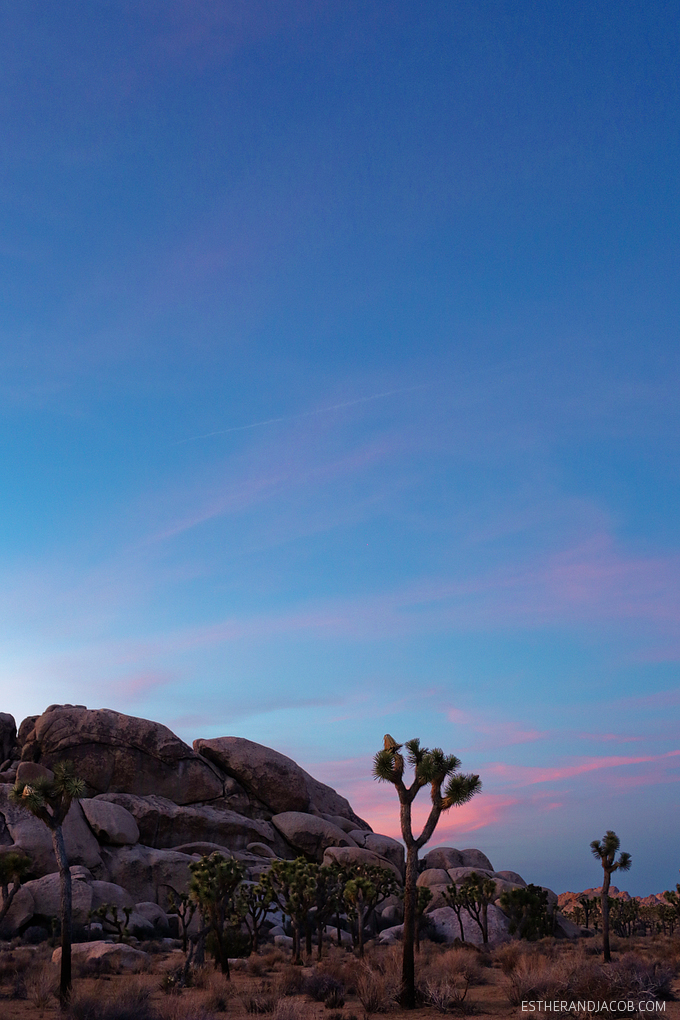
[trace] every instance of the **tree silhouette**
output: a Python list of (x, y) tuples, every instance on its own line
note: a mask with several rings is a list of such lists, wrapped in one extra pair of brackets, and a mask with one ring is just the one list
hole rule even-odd
[(632, 861), (630, 853), (621, 852), (617, 861), (616, 856), (620, 848), (620, 840), (613, 830), (607, 830), (603, 840), (593, 840), (590, 845), (593, 856), (601, 862), (604, 874), (600, 898), (601, 908), (603, 943), (603, 957), (605, 962), (609, 962), (611, 958), (609, 936), (609, 899), (608, 894), (612, 873), (617, 870), (626, 871), (630, 869)]
[(17, 782), (10, 795), (14, 804), (31, 812), (49, 828), (60, 877), (61, 895), (60, 911), (61, 915), (61, 938), (62, 948), (59, 997), (61, 1009), (67, 1009), (72, 984), (71, 971), (72, 916), (72, 890), (71, 877), (62, 826), (73, 802), (85, 793), (85, 782), (75, 775), (73, 763), (68, 760), (56, 763), (53, 771), (28, 782)]
[(494, 880), (479, 874), (473, 871), (461, 884), (458, 891), (458, 895), (463, 907), (478, 926), (482, 935), (483, 945), (488, 945), (488, 906), (496, 898), (496, 886)]
[(197, 903), (204, 924), (199, 934), (199, 940), (204, 940), (209, 934), (214, 938), (216, 947), (215, 964), (219, 963), (223, 974), (229, 979), (229, 933), (240, 919), (239, 909), (236, 894), (245, 874), (245, 867), (240, 861), (233, 859), (225, 859), (218, 851), (188, 865), (191, 872), (190, 889), (190, 896)]
[[(440, 748), (421, 748), (418, 738), (406, 742), (407, 760), (415, 772), (411, 786), (406, 786), (403, 779), (405, 766), (404, 757), (400, 754), (401, 746), (387, 733), (384, 738), (384, 748), (375, 755), (373, 773), (375, 779), (394, 784), (399, 798), (402, 836), (407, 850), (406, 869), (404, 885), (404, 920), (401, 1004), (408, 1009), (415, 1008), (415, 965), (414, 956), (416, 913), (416, 885), (418, 874), (418, 853), (431, 837), (443, 811), (466, 803), (481, 790), (481, 783), (478, 775), (464, 775), (459, 772), (461, 761), (454, 755), (445, 755)], [(411, 806), (419, 790), (430, 785), (431, 805), (429, 816), (419, 837), (414, 837), (412, 829)]]
[[(275, 860), (266, 876), (272, 892), (272, 897), (283, 913), (290, 917), (293, 930), (293, 962), (298, 965), (302, 965), (301, 952), (301, 935), (307, 928), (310, 912), (316, 903), (316, 879), (319, 866), (300, 857), (293, 861), (285, 860)], [(311, 943), (308, 947), (308, 956), (311, 956)]]
[(30, 872), (32, 868), (31, 860), (22, 853), (15, 851), (10, 851), (0, 855), (0, 924), (4, 920), (20, 887), (22, 882)]

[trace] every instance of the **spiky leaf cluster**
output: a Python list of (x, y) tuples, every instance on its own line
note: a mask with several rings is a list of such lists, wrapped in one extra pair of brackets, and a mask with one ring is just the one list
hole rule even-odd
[(62, 761), (55, 764), (53, 770), (53, 779), (47, 776), (37, 778), (30, 782), (17, 782), (10, 793), (11, 802), (28, 810), (42, 821), (52, 830), (63, 823), (73, 801), (85, 795), (86, 787), (84, 780), (75, 774), (75, 768), (72, 761)]
[(620, 839), (613, 830), (608, 830), (602, 840), (593, 840), (590, 845), (593, 856), (600, 861), (605, 871), (610, 874), (617, 870), (628, 871), (632, 863), (631, 855), (626, 852), (621, 852), (617, 861), (616, 855), (620, 847)]
[(431, 789), (431, 799), (443, 810), (466, 803), (481, 790), (480, 776), (460, 773), (461, 761), (456, 755), (445, 755), (441, 748), (428, 749), (421, 746), (418, 738), (411, 739), (404, 745), (399, 744), (386, 734), (383, 748), (373, 758), (373, 777), (379, 781), (389, 782), (403, 790), (404, 757), (399, 753), (403, 745), (407, 751), (406, 759), (414, 772), (414, 780), (408, 791), (411, 800), (422, 787), (429, 785)]
[(189, 865), (191, 873), (190, 888), (190, 896), (197, 904), (204, 916), (212, 916), (217, 911), (223, 914), (236, 912), (234, 904), (235, 894), (245, 874), (245, 866), (239, 861), (232, 858), (226, 860), (218, 851)]

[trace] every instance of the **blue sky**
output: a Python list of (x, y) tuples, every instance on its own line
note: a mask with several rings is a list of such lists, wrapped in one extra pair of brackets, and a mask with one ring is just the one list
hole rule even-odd
[(675, 5), (667, 2), (540, 3), (348, 0), (76, 2), (56, 6), (29, 1), (0, 9), (0, 160), (2, 299), (0, 307), (0, 414), (3, 498), (0, 504), (0, 678), (4, 709), (20, 719), (59, 701), (106, 707), (163, 721), (186, 739), (234, 733), (275, 746), (342, 791), (377, 830), (397, 833), (394, 792), (371, 782), (369, 763), (385, 732), (455, 751), (484, 782), (484, 794), (443, 820), (434, 841), (483, 848), (495, 864), (562, 891), (598, 884), (588, 842), (614, 827), (634, 862), (625, 886), (638, 894), (674, 886), (678, 876), (680, 584), (678, 425), (679, 30)]

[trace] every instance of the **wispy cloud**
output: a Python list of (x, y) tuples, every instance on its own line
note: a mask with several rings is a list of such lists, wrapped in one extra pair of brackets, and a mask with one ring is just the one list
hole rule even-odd
[(253, 423), (235, 426), (191, 437), (176, 442), (180, 443), (193, 442), (199, 440), (225, 435), (236, 432), (246, 431), (274, 424), (299, 421), (390, 397), (426, 388), (432, 384), (425, 383), (420, 385), (395, 389), (345, 401), (321, 408), (314, 409), (291, 415), (271, 418)]
[(497, 762), (486, 765), (484, 770), (486, 775), (493, 776), (504, 784), (516, 788), (528, 787), (534, 784), (559, 782), (596, 771), (614, 769), (626, 766), (659, 763), (677, 767), (676, 762), (680, 754), (680, 750), (674, 750), (658, 755), (618, 756), (589, 757), (567, 764), (553, 767), (520, 765)]

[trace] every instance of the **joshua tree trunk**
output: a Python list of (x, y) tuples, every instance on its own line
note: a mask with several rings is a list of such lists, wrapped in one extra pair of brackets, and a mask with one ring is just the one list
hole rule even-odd
[(402, 982), (402, 1005), (410, 1009), (415, 1007), (415, 963), (414, 959), (416, 915), (416, 885), (418, 874), (418, 848), (412, 840), (411, 845), (407, 847), (407, 852), (404, 888), (404, 916), (403, 939)]
[(61, 896), (61, 945), (62, 949), (61, 960), (59, 998), (61, 1010), (67, 1009), (71, 991), (72, 979), (71, 955), (72, 935), (72, 885), (68, 859), (65, 847), (62, 828), (60, 824), (51, 830), (53, 846), (60, 876)]
[(610, 962), (611, 959), (609, 933), (609, 908), (608, 893), (610, 886), (611, 875), (605, 868), (604, 873), (601, 894), (601, 910), (602, 924), (603, 946), (603, 957), (605, 962)]

